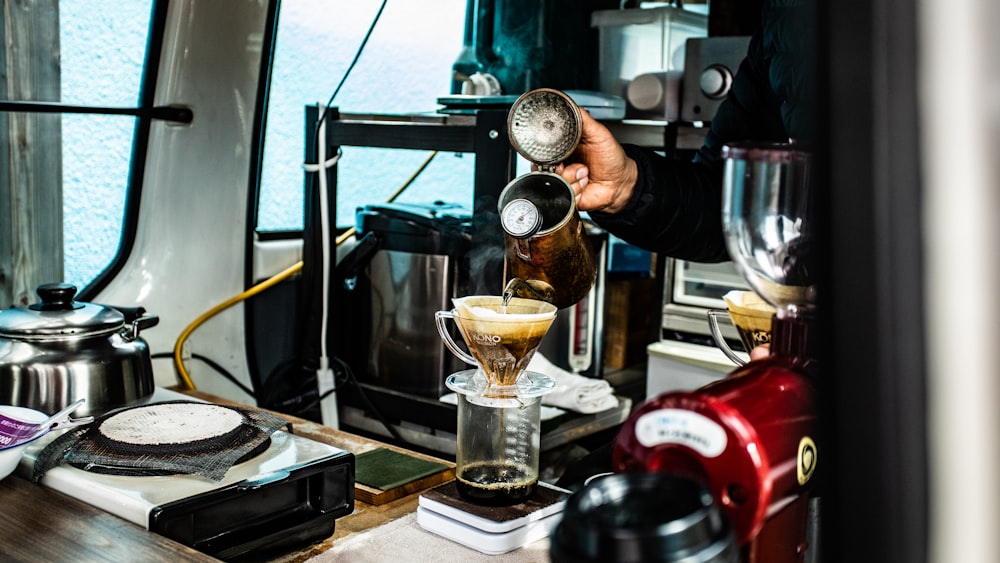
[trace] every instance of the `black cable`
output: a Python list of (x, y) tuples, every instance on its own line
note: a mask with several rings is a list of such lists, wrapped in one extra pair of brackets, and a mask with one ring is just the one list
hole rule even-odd
[(357, 390), (362, 400), (371, 413), (374, 414), (394, 439), (405, 445), (407, 443), (390, 423), (386, 419), (371, 401), (355, 377), (352, 370), (348, 364), (338, 357), (334, 356), (333, 360), (340, 365), (346, 376)]
[[(352, 61), (325, 106), (324, 112), (317, 121), (317, 131), (319, 126), (326, 118), (334, 99), (344, 84), (362, 54), (375, 26), (379, 20), (388, 0), (383, 0), (362, 41)], [(321, 160), (325, 155), (320, 155)]]
[[(196, 359), (203, 362), (239, 388), (256, 401), (256, 396), (254, 392), (243, 384), (224, 368), (220, 364), (209, 358), (196, 353), (191, 355), (192, 359)], [(173, 353), (159, 353), (151, 355), (151, 359), (156, 359), (173, 358)]]

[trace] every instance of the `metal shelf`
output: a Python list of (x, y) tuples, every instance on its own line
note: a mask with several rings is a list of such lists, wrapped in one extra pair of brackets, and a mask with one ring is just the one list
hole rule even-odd
[(355, 146), (471, 153), (475, 155), (474, 200), (478, 207), (483, 198), (491, 199), (493, 209), (503, 187), (514, 177), (516, 164), (515, 154), (508, 140), (506, 129), (507, 109), (487, 109), (468, 114), (372, 114), (331, 112), (328, 128), (328, 141), (333, 146)]

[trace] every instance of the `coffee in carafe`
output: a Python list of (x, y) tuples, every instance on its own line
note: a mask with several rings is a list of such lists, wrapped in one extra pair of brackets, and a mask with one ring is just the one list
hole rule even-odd
[(456, 486), (462, 496), (479, 504), (500, 505), (519, 503), (529, 497), (537, 486), (540, 436), (540, 397), (491, 397), (471, 391), (469, 385), (476, 385), (458, 376), (451, 379), (449, 384), (459, 394), (458, 425), (462, 437), (457, 441), (456, 456)]

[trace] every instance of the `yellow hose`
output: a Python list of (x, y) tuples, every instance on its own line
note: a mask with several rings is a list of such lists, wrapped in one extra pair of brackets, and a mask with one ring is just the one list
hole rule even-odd
[(300, 271), (305, 263), (300, 261), (287, 269), (239, 294), (217, 305), (197, 318), (182, 331), (175, 344), (174, 351), (174, 362), (184, 386), (189, 390), (195, 390), (196, 388), (183, 363), (182, 356), (183, 344), (187, 338), (196, 328), (215, 315), (235, 304), (267, 289)]
[[(210, 318), (222, 311), (269, 288), (299, 272), (303, 268), (304, 262), (300, 261), (285, 270), (237, 295), (230, 298), (202, 314), (186, 327), (181, 333), (175, 343), (174, 350), (174, 363), (183, 384), (187, 390), (196, 390), (195, 385), (184, 365), (182, 355), (183, 344), (191, 333)], [(387, 199), (387, 203), (394, 201), (422, 172), (436, 155), (438, 151), (433, 151), (428, 157), (400, 188)], [(335, 248), (339, 246), (356, 234), (356, 229), (351, 227), (335, 239)]]

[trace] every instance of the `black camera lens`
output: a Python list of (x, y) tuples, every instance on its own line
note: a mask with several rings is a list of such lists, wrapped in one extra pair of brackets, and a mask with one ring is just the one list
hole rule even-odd
[(562, 518), (550, 537), (550, 557), (554, 563), (573, 562), (609, 562), (734, 563), (738, 561), (739, 551), (731, 525), (702, 484), (690, 478), (666, 473), (624, 473), (604, 476), (593, 480), (567, 499)]

